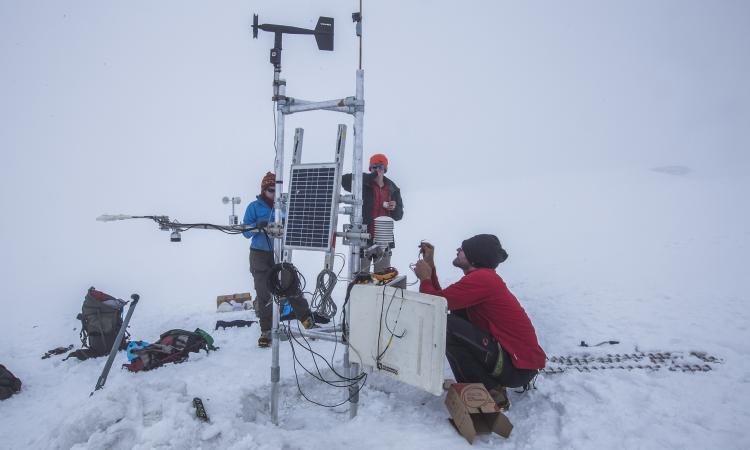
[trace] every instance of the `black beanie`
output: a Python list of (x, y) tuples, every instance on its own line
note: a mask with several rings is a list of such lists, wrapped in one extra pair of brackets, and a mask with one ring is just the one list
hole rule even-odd
[(499, 240), (495, 235), (487, 234), (480, 234), (463, 241), (461, 247), (467, 259), (472, 266), (479, 268), (490, 268), (495, 269), (498, 265), (506, 260), (508, 256), (507, 252), (503, 249)]

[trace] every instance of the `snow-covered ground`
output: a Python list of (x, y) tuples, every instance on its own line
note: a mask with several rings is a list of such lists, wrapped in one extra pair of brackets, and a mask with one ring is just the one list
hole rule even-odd
[[(437, 268), (445, 284), (460, 278), (450, 262), (462, 239), (480, 232), (497, 233), (511, 257), (497, 269), (526, 308), (548, 356), (666, 351), (704, 351), (725, 361), (706, 373), (618, 371), (540, 375), (536, 391), (512, 395), (512, 437), (481, 436), (476, 448), (750, 448), (750, 344), (746, 254), (750, 251), (750, 214), (745, 197), (750, 190), (750, 89), (747, 83), (750, 9), (745, 3), (631, 2), (619, 5), (582, 1), (532, 6), (486, 1), (471, 6), (447, 1), (420, 6), (389, 2), (365, 2), (366, 154), (384, 150), (392, 161), (389, 173), (402, 189), (407, 214), (396, 226), (395, 266), (407, 273), (422, 238), (435, 243)], [(318, 14), (336, 17), (336, 53), (320, 53), (304, 38), (285, 38), (284, 62), (289, 94), (310, 100), (352, 95), (355, 49), (350, 17), (355, 2), (330, 0), (321, 6), (234, 1), (215, 6), (195, 1), (113, 4), (0, 2), (0, 193), (2, 262), (0, 268), (0, 361), (24, 381), (22, 393), (0, 403), (0, 448), (234, 448), (238, 449), (367, 448), (469, 448), (448, 422), (443, 399), (372, 373), (361, 393), (359, 415), (350, 421), (346, 407), (321, 408), (299, 396), (289, 345), (282, 346), (280, 425), (271, 425), (268, 412), (270, 351), (257, 348), (258, 327), (212, 331), (216, 320), (248, 319), (252, 312), (215, 313), (215, 295), (251, 290), (245, 238), (206, 231), (187, 231), (178, 245), (148, 222), (97, 223), (93, 219), (101, 213), (166, 214), (182, 221), (226, 222), (225, 194), (251, 199), (263, 174), (273, 165), (268, 35), (252, 42), (247, 28), (254, 11), (266, 22), (312, 27)], [(76, 314), (90, 285), (124, 298), (137, 291), (142, 297), (129, 328), (134, 339), (153, 340), (170, 328), (202, 328), (212, 334), (220, 351), (192, 356), (187, 362), (136, 375), (119, 369), (125, 355), (118, 356), (105, 388), (89, 398), (105, 360), (39, 359), (47, 349), (78, 342)], [(349, 119), (318, 113), (290, 118), (287, 129), (305, 126), (305, 161), (328, 161), (332, 156), (336, 124)], [(316, 400), (339, 401), (346, 395), (302, 375), (299, 386)], [(321, 267), (322, 255), (296, 252), (295, 261), (311, 284)], [(194, 396), (202, 397), (212, 423), (196, 420), (191, 403)], [(583, 349), (579, 341), (619, 340), (619, 345)], [(334, 344), (315, 342), (322, 354), (332, 355)]]

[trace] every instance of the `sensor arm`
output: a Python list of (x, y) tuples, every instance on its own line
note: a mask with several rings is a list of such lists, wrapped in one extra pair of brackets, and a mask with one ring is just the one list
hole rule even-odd
[(306, 29), (302, 28), (289, 26), (268, 24), (263, 24), (261, 25), (255, 25), (252, 27), (265, 31), (269, 32), (273, 32), (277, 34), (295, 34), (312, 35), (317, 32), (314, 30)]
[(171, 220), (168, 216), (143, 216), (121, 215), (100, 215), (96, 220), (105, 222), (118, 220), (135, 219), (149, 219), (153, 220), (159, 225), (159, 229), (167, 231), (179, 232), (186, 231), (190, 229), (208, 229), (217, 230), (227, 234), (240, 234), (247, 231), (256, 231), (262, 229), (256, 226), (242, 225), (219, 225), (208, 223), (183, 223)]

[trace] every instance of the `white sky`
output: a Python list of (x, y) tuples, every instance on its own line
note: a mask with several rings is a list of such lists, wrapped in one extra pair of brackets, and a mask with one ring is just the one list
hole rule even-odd
[[(602, 267), (608, 243), (615, 245), (616, 261), (641, 262), (650, 244), (666, 245), (675, 229), (691, 240), (713, 230), (728, 250), (736, 237), (747, 241), (748, 214), (743, 204), (750, 165), (750, 76), (750, 6), (744, 1), (409, 2), (367, 1), (365, 5), (365, 156), (385, 151), (392, 162), (389, 173), (403, 189), (407, 216), (397, 229), (401, 237), (397, 260), (405, 269), (417, 240), (425, 237), (440, 242), (446, 262), (460, 239), (476, 232), (495, 231), (511, 249), (518, 277), (553, 279), (583, 272), (614, 280)], [(249, 27), (255, 11), (263, 22), (312, 27), (320, 14), (336, 18), (335, 53), (318, 52), (311, 37), (286, 37), (283, 60), (289, 95), (313, 101), (353, 95), (356, 48), (351, 17), (356, 2), (227, 1), (21, 2), (2, 0), (0, 4), (0, 194), (3, 286), (8, 300), (22, 295), (30, 284), (44, 296), (65, 297), (65, 307), (76, 304), (88, 284), (106, 285), (113, 290), (152, 289), (154, 293), (211, 297), (219, 290), (247, 291), (246, 241), (204, 232), (186, 233), (182, 246), (170, 246), (166, 235), (149, 223), (95, 223), (100, 213), (167, 214), (182, 221), (225, 222), (229, 210), (219, 202), (223, 195), (241, 195), (244, 204), (256, 194), (261, 176), (273, 166), (270, 34), (252, 41)], [(332, 160), (337, 122), (352, 124), (347, 116), (318, 112), (288, 118), (288, 143), (296, 126), (305, 127), (305, 162)], [(721, 268), (707, 268), (719, 285), (734, 279), (739, 253), (733, 253)], [(663, 184), (688, 183), (698, 197), (675, 202), (668, 190), (653, 192)], [(651, 171), (656, 166), (685, 166), (691, 171), (683, 178)], [(689, 269), (681, 255), (668, 254), (659, 266)], [(636, 277), (649, 276), (654, 270), (641, 267)], [(690, 215), (697, 206), (707, 214)], [(636, 216), (640, 224), (622, 224)], [(573, 262), (559, 255), (579, 255)], [(553, 265), (545, 273), (541, 260)]]
[[(382, 151), (391, 159), (389, 174), (402, 188), (406, 216), (397, 225), (393, 264), (407, 274), (421, 238), (436, 243), (438, 271), (444, 284), (461, 276), (449, 263), (461, 240), (476, 233), (497, 233), (511, 257), (497, 269), (530, 314), (543, 348), (551, 355), (570, 354), (581, 340), (620, 339), (621, 345), (600, 350), (626, 353), (633, 349), (702, 350), (726, 359), (726, 364), (709, 374), (623, 372), (546, 378), (540, 390), (514, 405), (512, 447), (609, 447), (747, 447), (748, 288), (746, 263), (750, 248), (750, 3), (744, 0), (516, 1), (365, 1), (365, 156)], [(264, 22), (312, 28), (321, 14), (336, 19), (335, 52), (318, 52), (311, 37), (285, 37), (283, 63), (288, 95), (313, 101), (353, 95), (357, 48), (351, 16), (355, 0), (297, 1), (112, 1), (0, 0), (0, 337), (4, 337), (0, 360), (25, 381), (4, 425), (13, 429), (11, 447), (33, 442), (62, 446), (80, 441), (98, 423), (89, 445), (101, 448), (131, 428), (149, 447), (199, 441), (208, 446), (296, 445), (333, 430), (342, 446), (355, 439), (371, 446), (415, 448), (455, 442), (452, 430), (434, 428), (445, 417), (441, 400), (416, 391), (404, 395), (374, 378), (364, 394), (359, 422), (344, 422), (305, 403), (296, 406), (284, 434), (246, 415), (245, 409), (261, 411), (268, 391), (267, 369), (253, 344), (258, 328), (216, 332), (225, 350), (172, 369), (181, 383), (163, 385), (157, 373), (130, 390), (132, 378), (112, 372), (107, 395), (82, 400), (94, 383), (96, 362), (38, 360), (37, 352), (77, 340), (76, 319), (85, 290), (92, 285), (120, 297), (142, 294), (130, 331), (145, 340), (168, 328), (213, 328), (215, 295), (253, 290), (247, 267), (247, 239), (208, 231), (188, 231), (178, 245), (149, 221), (102, 223), (93, 220), (102, 213), (164, 214), (180, 221), (226, 223), (229, 211), (220, 198), (241, 195), (240, 216), (273, 163), (271, 34), (251, 39), (252, 12)], [(338, 122), (351, 126), (350, 118), (326, 111), (291, 116), (286, 123), (290, 144), (295, 126), (305, 127), (304, 162), (332, 160)], [(203, 397), (223, 439), (211, 445), (201, 424), (186, 419), (194, 391)], [(164, 410), (164, 419), (151, 428), (139, 413), (120, 423), (119, 407), (138, 397), (145, 415)], [(310, 288), (322, 265), (319, 253), (294, 252)], [(229, 387), (205, 382), (235, 370), (243, 379)], [(282, 373), (285, 396), (297, 395), (288, 363)]]

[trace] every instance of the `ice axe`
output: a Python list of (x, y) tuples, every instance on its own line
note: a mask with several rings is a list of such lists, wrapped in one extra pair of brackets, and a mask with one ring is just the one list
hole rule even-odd
[(120, 346), (127, 327), (133, 313), (134, 309), (140, 298), (138, 294), (132, 294), (131, 297), (132, 301), (129, 306), (128, 311), (113, 344), (104, 368), (97, 382), (95, 389), (91, 392), (90, 396), (94, 395), (94, 392), (104, 387), (106, 380), (114, 359)]

